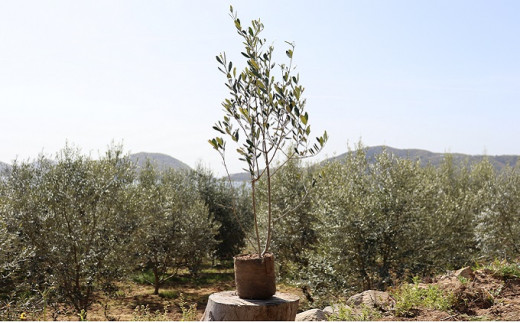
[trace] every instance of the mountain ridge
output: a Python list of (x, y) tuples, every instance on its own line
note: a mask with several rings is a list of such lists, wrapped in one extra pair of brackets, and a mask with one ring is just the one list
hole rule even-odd
[[(452, 156), (455, 164), (466, 163), (473, 164), (481, 161), (486, 157), (497, 170), (500, 170), (507, 166), (514, 167), (520, 160), (520, 155), (474, 155), (458, 153), (437, 153), (422, 149), (400, 149), (382, 145), (378, 146), (365, 147), (368, 160), (373, 162), (376, 155), (380, 154), (384, 150), (401, 158), (409, 159), (415, 161), (419, 160), (422, 166), (429, 164), (436, 166), (440, 165), (444, 159), (446, 155)], [(328, 159), (324, 162), (344, 159), (350, 152), (347, 152), (340, 155)]]
[[(178, 170), (191, 170), (191, 167), (179, 160), (166, 154), (158, 153), (139, 152), (139, 153), (130, 154), (129, 157), (130, 161), (135, 164), (138, 170), (142, 168), (145, 164), (147, 159), (151, 160), (160, 171), (163, 171), (169, 168), (172, 168)], [(11, 165), (0, 161), (0, 172), (11, 167)]]
[[(383, 145), (376, 146), (366, 147), (361, 148), (366, 151), (366, 156), (370, 164), (375, 161), (375, 156), (379, 154), (385, 150), (389, 153), (393, 154), (400, 158), (409, 159), (415, 161), (419, 160), (422, 167), (430, 164), (434, 166), (439, 166), (443, 161), (446, 155), (452, 156), (454, 163), (458, 165), (467, 162), (470, 164), (479, 163), (482, 159), (487, 158), (496, 170), (500, 171), (507, 166), (513, 167), (520, 163), (520, 155), (474, 155), (458, 153), (437, 153), (422, 149), (417, 149), (413, 148), (409, 149), (401, 149)], [(321, 164), (337, 161), (341, 162), (343, 160), (347, 157), (349, 153), (357, 151), (355, 149), (350, 151), (324, 160)], [(245, 172), (235, 173), (230, 175), (232, 181), (249, 181), (249, 174)]]
[[(377, 145), (379, 146), (363, 147), (370, 162), (375, 161), (375, 156), (381, 153), (384, 149), (400, 158), (404, 158), (420, 162), (422, 166), (429, 164), (436, 166), (440, 165), (446, 155), (452, 156), (455, 164), (467, 163), (472, 164), (479, 162), (486, 157), (494, 167), (499, 171), (508, 165), (512, 167), (520, 163), (520, 155), (474, 155), (458, 153), (437, 153), (422, 149), (401, 149), (383, 145)], [(191, 170), (192, 168), (183, 162), (167, 154), (159, 153), (140, 152), (129, 155), (130, 160), (135, 163), (138, 169), (143, 167), (148, 158), (156, 165), (159, 170), (164, 170), (169, 168), (173, 168), (179, 170)], [(236, 173), (230, 174), (232, 181), (241, 182), (249, 180), (249, 174), (245, 172)], [(350, 151), (324, 160), (321, 163), (340, 161), (346, 158), (350, 152), (355, 152), (355, 149)], [(0, 171), (10, 168), (10, 164), (0, 161)]]
[(10, 165), (6, 163), (0, 161), (0, 172), (1, 172), (5, 169), (11, 168), (10, 167)]
[(129, 157), (132, 162), (136, 164), (137, 168), (140, 169), (145, 165), (147, 158), (154, 163), (158, 169), (158, 170), (163, 171), (169, 168), (172, 168), (178, 170), (191, 170), (191, 167), (179, 160), (173, 157), (166, 154), (158, 153), (139, 152), (139, 153), (130, 154)]

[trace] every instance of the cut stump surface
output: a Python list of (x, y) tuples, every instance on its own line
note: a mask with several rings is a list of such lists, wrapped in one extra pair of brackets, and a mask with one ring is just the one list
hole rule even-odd
[(209, 297), (207, 306), (203, 316), (202, 321), (294, 321), (296, 316), (299, 301), (299, 297), (296, 295), (278, 292), (271, 298), (264, 300), (259, 300), (243, 299), (239, 298), (235, 291), (227, 291), (211, 294)]

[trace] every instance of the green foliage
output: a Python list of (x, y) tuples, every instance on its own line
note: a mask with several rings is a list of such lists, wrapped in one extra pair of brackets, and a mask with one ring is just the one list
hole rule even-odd
[(87, 321), (87, 313), (84, 309), (80, 309), (82, 310), (77, 314), (78, 316), (79, 321)]
[(520, 165), (515, 168), (506, 167), (500, 174), (491, 174), (480, 191), (478, 197), (482, 204), (482, 211), (479, 217), (479, 224), (478, 231), (480, 238), (480, 246), (484, 253), (491, 259), (495, 258), (506, 259), (513, 262), (520, 254)]
[(196, 303), (188, 304), (183, 294), (181, 293), (180, 295), (180, 299), (178, 304), (181, 310), (182, 314), (181, 322), (182, 321), (196, 321), (197, 319), (197, 305)]
[[(319, 197), (314, 195), (312, 190), (313, 178), (301, 164), (300, 160), (289, 160), (271, 181), (272, 190), (277, 193), (272, 196), (272, 211), (275, 216), (273, 221), (272, 250), (276, 256), (277, 272), (282, 276), (293, 280), (299, 276), (299, 272), (308, 265), (308, 253), (315, 248), (317, 241), (316, 227), (318, 220), (317, 215), (313, 211), (312, 202)], [(265, 203), (259, 203), (259, 213), (262, 227), (267, 226), (267, 219), (268, 207), (265, 196), (267, 189), (266, 181), (260, 181), (258, 188), (259, 199)]]
[[(260, 20), (253, 20), (250, 27), (243, 27), (232, 7), (230, 11), (238, 34), (243, 40), (244, 50), (241, 54), (246, 58), (246, 67), (238, 73), (232, 62), (228, 62), (224, 52), (216, 57), (219, 64), (219, 69), (227, 79), (226, 87), (230, 90), (230, 97), (223, 102), (224, 114), (223, 120), (217, 122), (213, 127), (219, 134), (229, 137), (237, 147), (236, 152), (240, 155), (239, 159), (247, 165), (245, 169), (250, 175), (252, 190), (252, 206), (254, 217), (256, 250), (259, 255), (269, 251), (272, 234), (273, 215), (271, 207), (272, 201), (271, 178), (276, 172), (272, 163), (281, 156), (285, 161), (312, 156), (321, 150), (327, 140), (327, 132), (317, 138), (315, 144), (310, 143), (310, 133), (309, 116), (305, 109), (305, 99), (301, 96), (305, 89), (299, 83), (299, 75), (295, 75), (292, 63), (294, 45), (288, 42), (289, 48), (286, 52), (290, 63), (278, 65), (273, 60), (274, 46), (264, 47), (267, 41), (259, 36), (265, 27)], [(260, 234), (258, 229), (256, 189), (255, 185), (264, 175), (267, 183), (267, 219), (265, 245), (263, 252), (260, 243)], [(226, 141), (221, 137), (215, 137), (208, 142), (218, 151), (225, 163)], [(276, 68), (280, 68), (281, 79), (275, 78)], [(292, 149), (287, 155), (283, 150), (292, 145)]]
[(150, 269), (153, 275), (154, 294), (158, 294), (160, 286), (181, 267), (187, 266), (193, 274), (197, 274), (204, 258), (212, 252), (216, 244), (215, 237), (218, 226), (213, 220), (204, 202), (198, 193), (196, 184), (188, 174), (171, 170), (159, 173), (155, 169), (151, 162), (147, 162), (141, 171), (135, 190), (135, 197), (139, 204), (138, 211), (140, 215), (138, 228), (135, 237), (135, 249), (142, 268)]
[(417, 280), (412, 284), (405, 284), (398, 287), (392, 294), (396, 302), (394, 307), (395, 315), (404, 317), (413, 316), (413, 309), (417, 309), (421, 307), (446, 311), (452, 308), (455, 302), (455, 297), (452, 292), (442, 290), (434, 285), (430, 285), (426, 288), (420, 287)]
[(214, 219), (219, 225), (218, 232), (215, 238), (218, 241), (215, 252), (215, 257), (221, 261), (230, 259), (241, 252), (245, 246), (246, 238), (246, 233), (240, 227), (240, 222), (246, 228), (251, 227), (253, 220), (252, 212), (250, 206), (249, 191), (245, 186), (237, 187), (228, 185), (224, 179), (216, 179), (210, 171), (199, 166), (195, 171), (191, 172), (190, 176), (196, 181), (197, 190), (204, 201), (210, 213)]
[(328, 321), (375, 321), (382, 317), (381, 312), (374, 308), (369, 307), (364, 304), (362, 304), (359, 309), (355, 310), (349, 307), (344, 305), (340, 305), (338, 309), (332, 315), (328, 316)]
[(468, 278), (461, 276), (456, 277), (458, 278), (458, 280), (462, 283), (460, 284), (466, 285), (468, 284), (470, 280)]
[[(87, 311), (99, 292), (115, 295), (115, 281), (123, 278), (138, 265), (141, 274), (131, 278), (140, 283), (179, 284), (187, 277), (170, 277), (186, 267), (193, 275), (199, 273), (202, 262), (211, 257), (226, 258), (243, 248), (245, 236), (238, 222), (249, 226), (254, 222), (248, 188), (232, 187), (202, 169), (189, 173), (156, 171), (151, 165), (146, 165), (138, 176), (119, 147), (112, 147), (105, 155), (95, 160), (67, 146), (52, 161), (42, 156), (31, 162), (17, 162), (0, 177), (0, 319), (18, 319), (22, 313), (31, 320), (45, 317), (49, 308), (58, 308), (58, 304), (69, 304), (78, 312)], [(423, 276), (472, 264), (475, 259), (503, 259), (485, 267), (501, 277), (520, 278), (518, 265), (520, 228), (520, 173), (518, 168), (507, 168), (498, 173), (487, 160), (474, 165), (456, 165), (448, 154), (439, 167), (422, 166), (417, 162), (401, 159), (384, 151), (369, 164), (363, 149), (359, 147), (340, 162), (303, 167), (297, 159), (273, 164), (270, 184), (265, 177), (255, 183), (259, 226), (267, 232), (270, 207), (272, 216), (272, 250), (277, 253), (280, 277), (304, 289), (308, 303), (321, 304), (332, 294), (348, 294), (365, 289), (382, 289), (417, 275)], [(403, 294), (402, 313), (414, 309), (406, 304), (427, 304), (434, 296), (415, 291), (412, 285)], [(230, 273), (199, 276), (200, 284), (230, 279)], [(269, 198), (269, 183), (274, 194)], [(163, 297), (175, 296), (164, 292)], [(312, 178), (322, 177), (317, 183)]]
[(164, 306), (164, 310), (162, 312), (158, 310), (152, 312), (149, 307), (148, 304), (146, 305), (139, 305), (134, 309), (132, 321), (167, 321), (169, 320), (168, 315), (169, 311), (168, 309), (168, 305)]
[[(460, 268), (472, 263), (474, 259), (494, 257), (513, 259), (519, 255), (516, 242), (520, 233), (518, 226), (516, 206), (520, 203), (520, 196), (514, 184), (519, 179), (517, 170), (508, 169), (498, 174), (487, 160), (474, 165), (455, 165), (450, 155), (446, 155), (440, 167), (422, 166), (417, 162), (398, 158), (384, 150), (369, 163), (361, 145), (357, 150), (349, 152), (341, 162), (333, 162), (313, 167), (313, 174), (322, 176), (304, 212), (316, 216), (316, 221), (309, 220), (309, 229), (315, 232), (317, 239), (306, 247), (305, 260), (307, 264), (297, 275), (298, 285), (308, 285), (315, 302), (334, 291), (347, 294), (351, 292), (369, 289), (383, 289), (395, 283), (396, 279), (401, 280), (417, 275), (432, 275), (447, 269)], [(291, 189), (297, 175), (293, 174), (291, 180), (285, 178), (282, 191)], [(290, 243), (292, 237), (282, 235), (280, 245)]]
[(516, 262), (512, 262), (495, 260), (488, 265), (484, 266), (484, 268), (492, 271), (496, 276), (504, 278), (520, 278), (520, 264)]
[(55, 162), (51, 162), (43, 157), (32, 163), (15, 163), (5, 183), (5, 207), (1, 210), (7, 221), (9, 230), (17, 233), (20, 242), (29, 250), (33, 250), (33, 255), (28, 261), (24, 269), (27, 277), (24, 281), (43, 286), (55, 286), (59, 295), (79, 312), (87, 309), (93, 301), (93, 295), (96, 289), (108, 287), (114, 278), (121, 275), (124, 266), (125, 248), (135, 227), (135, 223), (126, 188), (134, 179), (128, 158), (124, 156), (118, 147), (112, 148), (98, 160), (81, 155), (79, 151), (67, 146), (55, 157)]
[(161, 292), (160, 291), (159, 295), (161, 298), (174, 299), (178, 298), (179, 296), (179, 291), (165, 290)]

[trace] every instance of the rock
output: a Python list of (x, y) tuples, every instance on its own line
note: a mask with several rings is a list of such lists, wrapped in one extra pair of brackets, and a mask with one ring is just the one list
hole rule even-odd
[(336, 315), (340, 314), (340, 313), (342, 309), (344, 313), (358, 313), (357, 309), (354, 309), (349, 306), (345, 305), (334, 304), (324, 308), (323, 311), (327, 318), (327, 320), (329, 316)]
[(464, 267), (464, 268), (457, 270), (454, 274), (456, 278), (462, 277), (468, 279), (473, 279), (475, 275), (473, 271), (470, 267)]
[(417, 286), (417, 288), (426, 289), (428, 289), (430, 286), (430, 284), (422, 283), (418, 283)]
[(296, 316), (295, 321), (326, 321), (327, 319), (325, 312), (319, 309), (312, 309), (301, 313), (298, 313)]
[(330, 315), (335, 314), (339, 312), (340, 305), (334, 304), (335, 305), (328, 306), (323, 309), (323, 311), (326, 315)]
[(392, 308), (395, 302), (392, 298), (389, 293), (375, 290), (368, 290), (361, 293), (351, 296), (347, 301), (347, 305), (358, 306), (363, 304), (368, 307), (373, 308), (377, 308), (385, 310)]

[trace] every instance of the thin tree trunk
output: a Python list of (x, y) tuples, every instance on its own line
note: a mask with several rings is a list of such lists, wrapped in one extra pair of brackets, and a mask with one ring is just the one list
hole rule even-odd
[[(271, 237), (272, 229), (272, 213), (271, 196), (272, 192), (271, 191), (271, 179), (270, 168), (268, 163), (266, 163), (267, 188), (268, 198), (268, 225), (267, 234), (266, 245), (264, 251), (262, 252), (262, 256), (269, 251)], [(268, 157), (266, 153), (266, 159), (268, 162)]]
[(257, 216), (256, 207), (255, 185), (256, 181), (254, 179), (252, 182), (252, 203), (254, 218), (254, 223), (256, 235), (257, 245), (258, 254), (260, 255), (261, 249), (260, 242), (260, 238), (259, 233)]
[(160, 280), (157, 267), (154, 266), (153, 270), (154, 278), (154, 295), (158, 295), (159, 294)]

